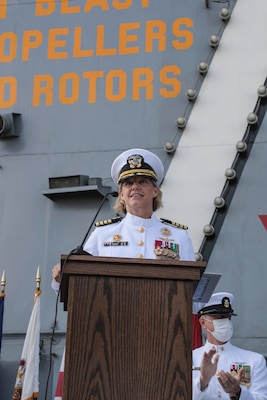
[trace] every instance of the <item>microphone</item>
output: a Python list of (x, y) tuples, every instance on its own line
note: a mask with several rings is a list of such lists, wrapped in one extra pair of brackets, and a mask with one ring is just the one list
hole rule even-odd
[(84, 237), (81, 243), (76, 249), (72, 250), (71, 254), (80, 255), (92, 255), (83, 249), (83, 245), (84, 245), (87, 238), (98, 215), (104, 203), (108, 196), (117, 197), (118, 197), (118, 192), (114, 191), (113, 192), (109, 192), (104, 196), (100, 205)]

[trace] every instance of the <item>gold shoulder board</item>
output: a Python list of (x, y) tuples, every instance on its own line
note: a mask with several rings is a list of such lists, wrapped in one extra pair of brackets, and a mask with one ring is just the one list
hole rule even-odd
[(118, 222), (122, 220), (124, 218), (119, 216), (118, 217), (114, 217), (114, 218), (101, 221), (97, 222), (95, 222), (95, 226), (97, 227), (104, 226)]
[(186, 230), (188, 229), (188, 226), (178, 223), (162, 218), (160, 218), (161, 222), (171, 225), (175, 227), (180, 228)]

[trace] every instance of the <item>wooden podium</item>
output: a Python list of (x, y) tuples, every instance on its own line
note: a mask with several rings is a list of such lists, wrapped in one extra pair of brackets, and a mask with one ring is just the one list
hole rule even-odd
[[(122, 258), (96, 257), (84, 256), (70, 256), (65, 264), (62, 277), (61, 300), (64, 304), (64, 309), (68, 311), (63, 396), (64, 400), (191, 400), (192, 396), (191, 382), (192, 368), (192, 309), (193, 283), (200, 280), (206, 264), (202, 262), (161, 261), (157, 260)], [(63, 266), (67, 257), (62, 254), (61, 261)]]

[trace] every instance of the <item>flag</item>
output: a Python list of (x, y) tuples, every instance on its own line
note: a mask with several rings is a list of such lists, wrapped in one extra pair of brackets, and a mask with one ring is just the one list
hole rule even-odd
[(198, 310), (204, 306), (204, 303), (194, 302), (193, 301), (192, 321), (192, 348), (193, 350), (197, 348), (202, 346), (203, 344), (202, 330), (199, 322), (198, 313), (197, 315)]
[(197, 315), (196, 314), (192, 314), (192, 348), (193, 350), (203, 345), (202, 332), (201, 327), (199, 323), (199, 319)]
[(1, 355), (2, 337), (3, 324), (4, 308), (5, 288), (6, 283), (5, 272), (4, 270), (1, 279), (1, 287), (2, 289), (0, 293), (0, 353)]
[(64, 373), (65, 355), (65, 348), (64, 350), (61, 362), (60, 369), (58, 377), (58, 380), (54, 400), (62, 400), (63, 392), (63, 385)]
[(3, 321), (4, 309), (4, 303), (5, 293), (1, 292), (3, 293), (0, 293), (0, 353), (1, 355), (2, 338)]
[(34, 306), (32, 312), (28, 326), (23, 347), (20, 363), (18, 369), (17, 376), (13, 393), (12, 400), (31, 400), (38, 399), (39, 391), (39, 355), (40, 333), (40, 296), (41, 292), (38, 288), (35, 292)]

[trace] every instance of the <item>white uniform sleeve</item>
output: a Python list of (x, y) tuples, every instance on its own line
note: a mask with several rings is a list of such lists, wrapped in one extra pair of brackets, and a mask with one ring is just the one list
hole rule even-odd
[(96, 230), (92, 232), (90, 236), (86, 242), (84, 246), (84, 250), (90, 254), (94, 256), (98, 256), (99, 255), (98, 246), (98, 242), (97, 238), (98, 236), (97, 232), (98, 234), (97, 228)]
[(193, 379), (193, 388), (192, 399), (195, 400), (200, 400), (204, 399), (206, 394), (206, 390), (202, 391), (200, 389), (200, 385), (199, 376), (194, 378)]
[(192, 261), (196, 261), (193, 247), (191, 239), (186, 231), (185, 230), (184, 235), (181, 245), (180, 260)]
[(54, 278), (51, 283), (51, 286), (53, 290), (57, 293), (59, 289), (60, 285), (60, 283), (58, 283)]
[(249, 388), (241, 385), (241, 391), (240, 400), (267, 400), (267, 370), (265, 358), (261, 354), (260, 357), (257, 353), (255, 363), (253, 369), (253, 373), (251, 387)]

